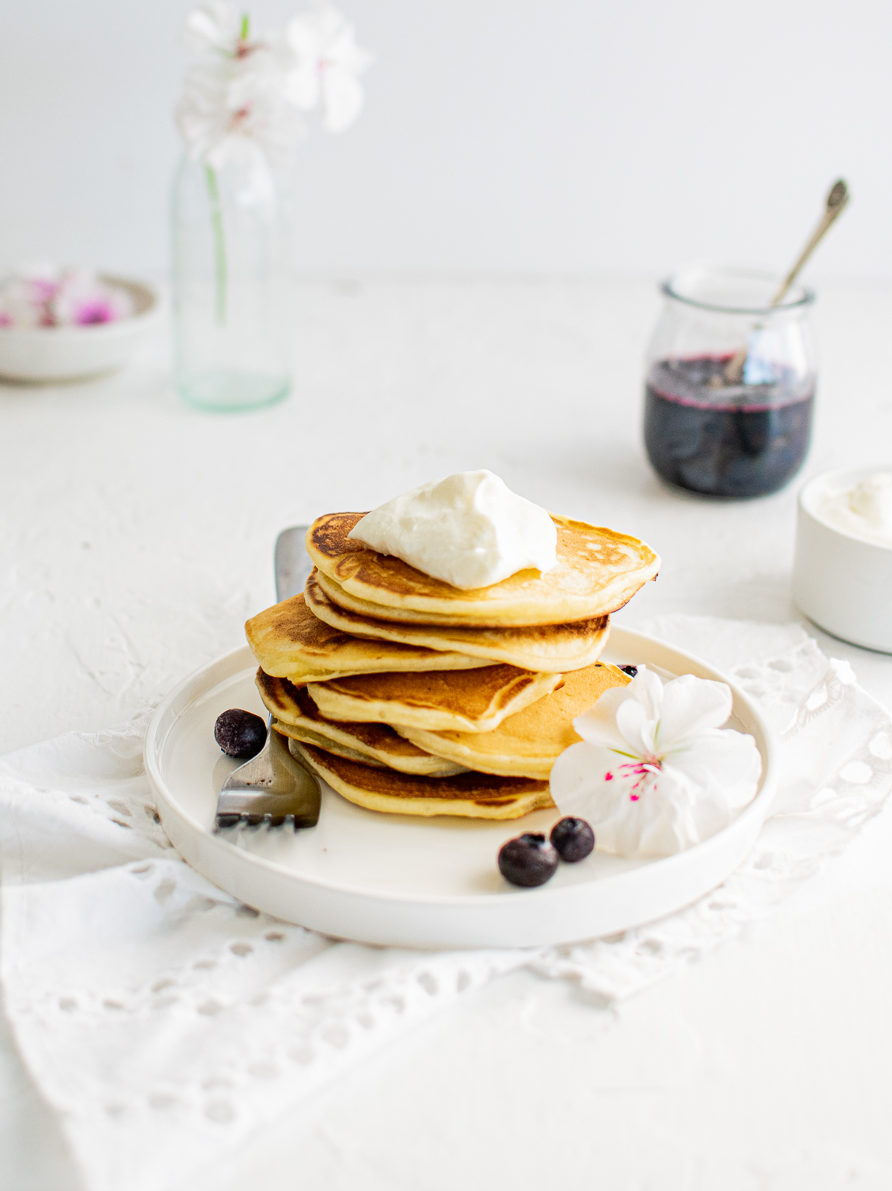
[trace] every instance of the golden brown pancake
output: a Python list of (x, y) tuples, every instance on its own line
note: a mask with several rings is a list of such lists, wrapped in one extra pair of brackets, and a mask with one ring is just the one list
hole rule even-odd
[(595, 704), (606, 689), (628, 684), (630, 678), (614, 665), (597, 665), (568, 673), (555, 690), (522, 710), (505, 718), (497, 728), (487, 732), (428, 731), (406, 728), (400, 730), (410, 741), (425, 750), (477, 771), (548, 779), (555, 760), (562, 751), (580, 739), (571, 722)]
[[(348, 609), (384, 619), (436, 624), (513, 625), (555, 624), (607, 615), (624, 605), (646, 581), (655, 577), (659, 566), (658, 556), (640, 540), (603, 528), (556, 516), (558, 565), (549, 571), (524, 570), (484, 589), (463, 590), (427, 575), (398, 558), (378, 553), (347, 536), (365, 513), (343, 512), (320, 516), (307, 531), (306, 548), (321, 573), (320, 583), (335, 602)], [(333, 591), (327, 580), (336, 585)]]
[(358, 637), (378, 639), (442, 651), (454, 650), (458, 653), (528, 669), (551, 672), (572, 670), (595, 664), (607, 640), (610, 619), (606, 616), (554, 625), (487, 627), (464, 626), (420, 625), (383, 620), (338, 606), (326, 593), (319, 581), (319, 573), (315, 569), (307, 581), (305, 595), (307, 605), (315, 616), (334, 628)]
[(351, 722), (369, 722), (436, 730), (486, 731), (497, 726), (504, 718), (553, 690), (561, 678), (560, 674), (535, 673), (504, 665), (493, 665), (470, 671), (431, 671), (424, 673), (397, 673), (361, 675), (308, 684), (308, 693), (326, 719)]
[(454, 763), (426, 752), (384, 724), (343, 723), (325, 720), (303, 687), (296, 687), (287, 680), (257, 671), (256, 683), (263, 702), (274, 718), (274, 726), (282, 735), (352, 759), (370, 764), (385, 765), (403, 772), (433, 776), (447, 776), (466, 768), (460, 763)]
[(517, 818), (534, 810), (553, 806), (547, 781), (467, 772), (444, 778), (433, 778), (396, 773), (386, 768), (377, 768), (335, 756), (313, 747), (295, 742), (291, 747), (338, 793), (355, 804), (377, 812), (430, 816), (448, 815), (496, 820)]
[(486, 660), (452, 651), (446, 653), (415, 645), (355, 637), (319, 619), (310, 609), (302, 592), (261, 612), (247, 621), (245, 629), (249, 644), (262, 669), (268, 674), (287, 678), (296, 683), (325, 680), (329, 678), (373, 672), (438, 669), (468, 669), (486, 665)]

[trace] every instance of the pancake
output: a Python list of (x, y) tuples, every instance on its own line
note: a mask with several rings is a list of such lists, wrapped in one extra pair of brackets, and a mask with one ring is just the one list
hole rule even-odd
[(451, 651), (446, 653), (416, 645), (357, 638), (332, 626), (313, 615), (302, 592), (259, 613), (247, 621), (245, 631), (250, 646), (261, 668), (268, 674), (301, 683), (364, 673), (427, 670), (435, 666), (439, 669), (473, 668), (485, 665), (485, 660)]
[(344, 608), (383, 619), (423, 623), (491, 626), (556, 624), (608, 615), (624, 605), (646, 581), (657, 576), (659, 557), (640, 540), (608, 529), (556, 516), (558, 565), (549, 571), (524, 570), (488, 587), (464, 590), (427, 575), (396, 557), (380, 554), (347, 536), (365, 513), (345, 512), (321, 516), (309, 527), (305, 546), (319, 571), (321, 584), (328, 595)]
[(505, 665), (494, 665), (470, 671), (431, 671), (424, 673), (391, 673), (354, 676), (307, 685), (308, 692), (326, 720), (381, 723), (432, 730), (486, 731), (497, 726), (504, 718), (552, 691), (562, 679), (560, 674), (533, 673)]
[(612, 687), (626, 685), (631, 679), (614, 665), (597, 664), (590, 667), (568, 673), (555, 690), (522, 710), (505, 718), (496, 729), (486, 732), (427, 731), (408, 728), (401, 729), (405, 737), (420, 748), (477, 771), (547, 779), (555, 760), (564, 749), (581, 739), (572, 727), (572, 720), (593, 706), (604, 691)]
[[(292, 744), (307, 744), (337, 756), (379, 768), (388, 768), (401, 773), (440, 778), (466, 771), (467, 767), (426, 753), (412, 745), (410, 752), (400, 747), (411, 744), (385, 725), (356, 725), (367, 730), (369, 739), (362, 739), (362, 734), (315, 732), (302, 724), (290, 725), (274, 720), (273, 727)], [(352, 738), (353, 746), (344, 742)]]
[(294, 742), (292, 747), (307, 764), (340, 795), (352, 802), (371, 811), (431, 817), (444, 815), (493, 820), (518, 818), (536, 809), (553, 807), (547, 782), (524, 778), (465, 772), (450, 777), (438, 778), (407, 775), (337, 757), (316, 748)]
[(305, 595), (307, 605), (314, 615), (333, 628), (355, 636), (429, 648), (438, 651), (450, 651), (531, 670), (552, 672), (578, 669), (596, 663), (606, 642), (610, 620), (607, 616), (547, 626), (494, 627), (419, 625), (383, 620), (341, 607), (326, 593), (319, 581), (318, 571), (314, 571), (307, 580)]
[(358, 724), (327, 721), (321, 715), (304, 688), (295, 686), (286, 680), (257, 671), (256, 682), (262, 700), (274, 718), (274, 726), (280, 734), (350, 759), (380, 766), (389, 766), (401, 772), (437, 776), (446, 776), (463, 770), (466, 766), (426, 753), (386, 724)]

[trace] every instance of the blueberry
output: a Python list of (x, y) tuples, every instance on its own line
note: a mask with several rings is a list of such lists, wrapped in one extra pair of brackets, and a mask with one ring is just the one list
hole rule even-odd
[(241, 709), (229, 709), (220, 714), (215, 722), (214, 733), (215, 740), (223, 752), (229, 756), (241, 759), (247, 759), (256, 755), (265, 743), (267, 732), (266, 724), (260, 716)]
[(631, 678), (633, 678), (637, 675), (638, 667), (633, 664), (623, 664), (616, 667)]
[(550, 840), (563, 861), (576, 862), (585, 858), (593, 851), (595, 844), (595, 835), (589, 823), (583, 819), (567, 816), (558, 821), (551, 830)]
[(546, 882), (554, 873), (557, 867), (559, 858), (555, 849), (545, 838), (543, 834), (525, 833), (507, 841), (500, 850), (498, 856), (498, 867), (503, 876), (512, 884), (528, 887), (537, 886)]

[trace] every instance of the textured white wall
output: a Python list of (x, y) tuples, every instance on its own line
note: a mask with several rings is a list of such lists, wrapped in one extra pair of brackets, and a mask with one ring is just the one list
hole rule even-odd
[[(367, 75), (367, 107), (357, 126), (338, 139), (317, 130), (298, 155), (300, 202), (299, 268), (307, 273), (368, 271), (602, 272), (658, 275), (687, 258), (709, 258), (783, 269), (798, 251), (835, 175), (848, 178), (855, 200), (823, 247), (811, 276), (852, 275), (892, 279), (892, 66), (892, 6), (875, 0), (564, 0), (339, 0), (377, 61)], [(161, 274), (167, 267), (167, 196), (178, 145), (170, 116), (186, 56), (178, 39), (188, 0), (39, 0), (5, 6), (0, 52), (0, 268), (37, 256)], [(250, 6), (255, 26), (277, 25), (301, 4), (258, 0)]]

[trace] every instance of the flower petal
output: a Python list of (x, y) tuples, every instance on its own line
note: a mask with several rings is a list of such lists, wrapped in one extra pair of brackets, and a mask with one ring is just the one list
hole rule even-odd
[(363, 107), (364, 93), (360, 82), (349, 73), (332, 65), (325, 70), (322, 77), (322, 101), (324, 113), (324, 123), (329, 132), (344, 132), (357, 118)]
[(588, 817), (590, 810), (591, 791), (602, 781), (605, 770), (602, 766), (606, 755), (584, 741), (570, 746), (561, 753), (553, 765), (550, 778), (550, 785), (552, 797), (562, 814), (570, 814)]
[(687, 747), (674, 753), (664, 761), (664, 768), (683, 774), (690, 782), (704, 789), (720, 791), (725, 799), (734, 807), (740, 807), (749, 802), (755, 794), (762, 769), (761, 755), (752, 736), (729, 729), (717, 729), (691, 739)]
[(311, 111), (318, 105), (321, 94), (321, 86), (319, 72), (313, 64), (298, 64), (288, 71), (284, 81), (284, 93), (292, 104), (304, 111)]
[(639, 757), (652, 757), (654, 753), (654, 739), (657, 722), (644, 705), (636, 699), (629, 697), (616, 710), (616, 724), (621, 735), (626, 742), (628, 750)]
[(594, 706), (574, 719), (573, 726), (578, 735), (583, 739), (593, 744), (603, 744), (624, 749), (627, 745), (616, 725), (616, 712), (625, 697), (623, 690), (614, 688), (603, 693)]
[(665, 684), (660, 715), (659, 749), (671, 749), (674, 744), (700, 732), (718, 728), (728, 720), (732, 711), (732, 698), (730, 689), (726, 684), (689, 675), (684, 675), (669, 681)]

